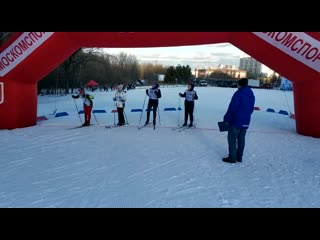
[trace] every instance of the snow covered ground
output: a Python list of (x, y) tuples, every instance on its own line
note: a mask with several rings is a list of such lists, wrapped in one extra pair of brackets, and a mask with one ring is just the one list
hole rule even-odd
[[(144, 111), (139, 125), (141, 112), (131, 112), (131, 109), (141, 109), (146, 98), (145, 109), (148, 100), (145, 96), (145, 89), (135, 89), (127, 92), (126, 114), (129, 124), (121, 128), (106, 129), (104, 125), (113, 125), (116, 120), (111, 112), (114, 107), (112, 99), (114, 92), (94, 92), (94, 109), (108, 112), (96, 114), (97, 123), (92, 115), (93, 126), (75, 129), (69, 128), (80, 125), (75, 103), (82, 109), (80, 100), (74, 101), (70, 96), (38, 96), (38, 116), (46, 116), (49, 120), (39, 121), (36, 126), (20, 129), (0, 131), (0, 207), (55, 208), (111, 207), (124, 208), (262, 208), (296, 207), (301, 208), (320, 207), (320, 151), (319, 147), (320, 139), (300, 135), (296, 133), (294, 120), (285, 115), (267, 112), (266, 108), (272, 108), (277, 112), (284, 110), (288, 112), (294, 112), (292, 92), (273, 90), (253, 89), (256, 97), (256, 105), (262, 110), (253, 112), (252, 122), (247, 134), (245, 151), (242, 163), (232, 164), (222, 162), (222, 158), (228, 155), (227, 133), (218, 131), (217, 121), (222, 120), (232, 96), (236, 89), (211, 87), (205, 88), (195, 88), (199, 96), (195, 110), (197, 128), (180, 131), (171, 129), (183, 123), (183, 111), (164, 111), (164, 108), (183, 108), (183, 99), (179, 100), (178, 93), (185, 90), (187, 86), (173, 87), (161, 86), (162, 94), (157, 129), (148, 126), (138, 131), (137, 127), (145, 122), (146, 116)], [(51, 115), (56, 107), (58, 112), (68, 112), (68, 116), (58, 118)]]

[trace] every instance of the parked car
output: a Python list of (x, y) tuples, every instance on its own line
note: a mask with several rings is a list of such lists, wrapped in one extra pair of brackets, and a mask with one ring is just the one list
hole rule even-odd
[(205, 80), (199, 80), (199, 87), (207, 87), (207, 81)]

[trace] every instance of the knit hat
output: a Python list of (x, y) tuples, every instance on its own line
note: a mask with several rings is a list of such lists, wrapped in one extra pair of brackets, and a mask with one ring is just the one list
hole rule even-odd
[(238, 83), (241, 87), (244, 86), (248, 86), (248, 79), (246, 78), (241, 78), (238, 82)]
[(152, 88), (155, 89), (159, 87), (158, 83), (157, 82), (153, 82), (152, 84)]
[(118, 88), (119, 91), (122, 91), (124, 86), (123, 84), (119, 84), (117, 88)]
[(83, 88), (81, 88), (79, 90), (79, 94), (81, 95), (85, 93), (83, 92), (85, 92)]
[(190, 82), (189, 82), (188, 86), (189, 84), (191, 86), (190, 90), (193, 91), (195, 86), (194, 83)]

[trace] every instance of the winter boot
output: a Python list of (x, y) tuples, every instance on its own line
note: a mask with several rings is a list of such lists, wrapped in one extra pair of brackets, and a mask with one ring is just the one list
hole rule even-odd
[(228, 157), (221, 159), (225, 162), (232, 163), (236, 163), (236, 161), (233, 161), (230, 157), (229, 155)]

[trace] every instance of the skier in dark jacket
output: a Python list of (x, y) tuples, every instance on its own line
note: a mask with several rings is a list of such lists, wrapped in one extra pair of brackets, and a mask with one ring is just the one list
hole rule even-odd
[(81, 88), (78, 93), (79, 94), (73, 95), (72, 94), (72, 98), (77, 99), (81, 97), (82, 101), (83, 99), (83, 104), (85, 120), (84, 124), (81, 126), (89, 126), (90, 124), (92, 108), (93, 108), (93, 101), (91, 101), (95, 98), (92, 95), (86, 94), (84, 89), (82, 88)]
[(146, 126), (149, 122), (150, 118), (150, 113), (152, 107), (153, 109), (153, 124), (155, 127), (156, 123), (156, 119), (157, 109), (159, 104), (159, 100), (157, 99), (161, 98), (161, 91), (159, 87), (158, 83), (154, 82), (152, 83), (152, 87), (148, 89), (146, 89), (146, 93), (149, 97), (148, 105), (147, 110), (147, 119), (145, 123)]
[(224, 116), (224, 120), (225, 124), (229, 126), (228, 133), (229, 156), (223, 159), (224, 162), (234, 163), (238, 162), (242, 162), (242, 158), (245, 146), (245, 138), (247, 130), (249, 127), (251, 119), (251, 115), (254, 111), (255, 97), (253, 91), (248, 86), (248, 78), (243, 78), (238, 81), (238, 90), (234, 94), (232, 98), (227, 111)]
[(179, 96), (185, 98), (184, 107), (185, 105), (185, 113), (184, 122), (183, 126), (187, 126), (188, 116), (190, 116), (190, 122), (189, 127), (192, 127), (194, 118), (193, 116), (194, 108), (194, 100), (198, 100), (198, 97), (196, 92), (194, 89), (194, 85), (193, 83), (189, 83), (188, 85), (188, 89), (182, 94), (183, 93), (179, 93)]

